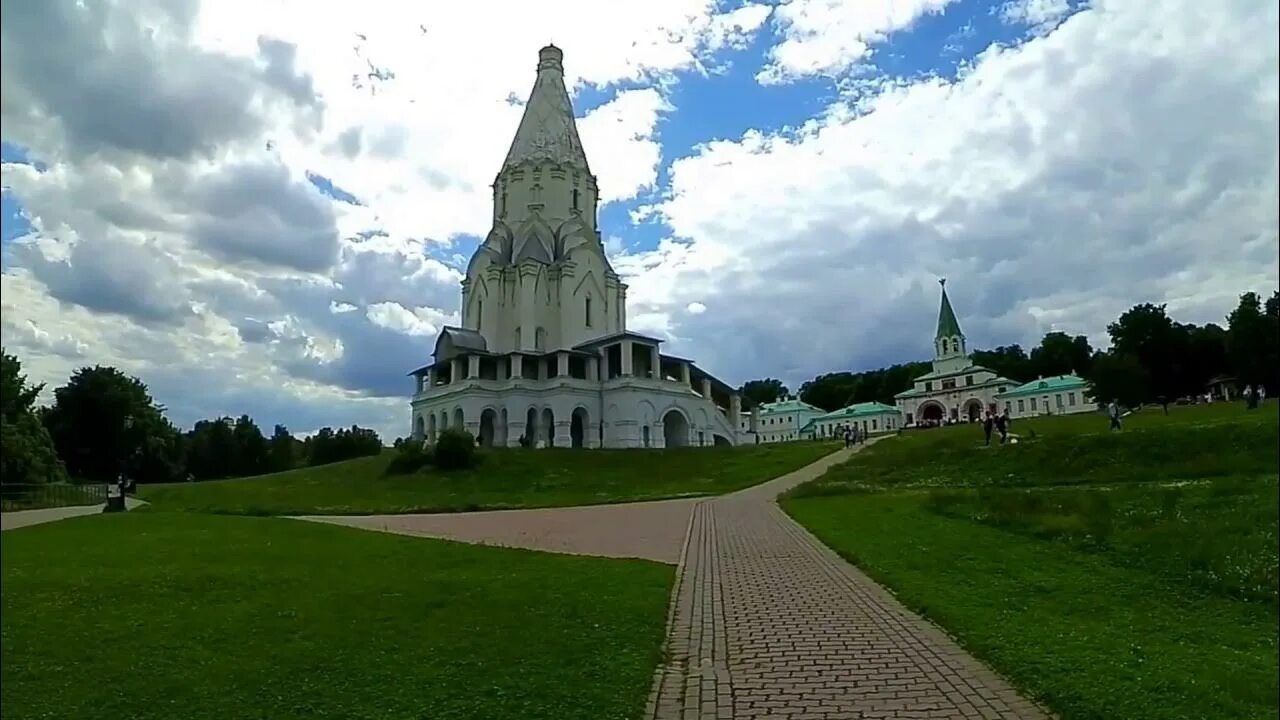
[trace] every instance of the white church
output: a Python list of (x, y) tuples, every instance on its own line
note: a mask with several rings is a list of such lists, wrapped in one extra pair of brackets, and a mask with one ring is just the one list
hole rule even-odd
[(733, 389), (686, 359), (662, 353), (661, 340), (626, 330), (626, 289), (607, 259), (597, 225), (598, 190), (579, 137), (563, 75), (562, 50), (550, 45), (539, 52), (537, 76), (511, 147), (493, 185), (492, 229), (471, 259), (461, 289), (462, 327), (445, 327), (438, 336), (431, 363), (410, 373), (417, 385), (410, 404), (414, 436), (431, 441), (446, 427), (464, 427), (484, 446), (655, 448), (753, 443), (759, 416), (740, 429), (741, 399)]

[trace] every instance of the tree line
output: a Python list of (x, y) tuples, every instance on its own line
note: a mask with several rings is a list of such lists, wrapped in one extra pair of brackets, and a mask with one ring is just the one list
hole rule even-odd
[(326, 427), (301, 441), (282, 425), (276, 425), (268, 438), (250, 416), (224, 417), (198, 421), (190, 431), (180, 431), (165, 415), (166, 409), (153, 400), (145, 383), (112, 367), (98, 366), (76, 369), (66, 384), (53, 390), (53, 404), (40, 408), (36, 403), (44, 385), (31, 385), (22, 373), (19, 359), (0, 349), (0, 482), (8, 484), (68, 481), (109, 482), (122, 474), (139, 483), (218, 479), (271, 473), (308, 465), (318, 465), (382, 452), (382, 442), (374, 430), (355, 426), (337, 429)]
[[(1165, 305), (1145, 303), (1133, 306), (1107, 327), (1111, 347), (1103, 351), (1092, 348), (1086, 336), (1048, 332), (1029, 353), (1016, 344), (971, 352), (972, 362), (1018, 382), (1072, 373), (1089, 381), (1095, 398), (1132, 406), (1203, 394), (1211, 380), (1229, 376), (1237, 388), (1262, 385), (1274, 393), (1280, 393), (1280, 290), (1264, 302), (1256, 292), (1245, 292), (1223, 326), (1212, 322), (1202, 325), (1178, 322), (1168, 316)], [(920, 360), (864, 372), (837, 372), (824, 374), (802, 384), (797, 394), (803, 401), (828, 411), (863, 402), (894, 403), (893, 396), (912, 387), (914, 379), (930, 371), (932, 363)], [(768, 378), (746, 382), (740, 389), (745, 406), (774, 401), (791, 393), (780, 379)]]

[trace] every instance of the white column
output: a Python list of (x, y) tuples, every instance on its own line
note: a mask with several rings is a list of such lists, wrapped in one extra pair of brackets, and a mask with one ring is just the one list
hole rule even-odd
[(735, 393), (730, 395), (729, 416), (730, 424), (736, 431), (739, 426), (741, 411), (741, 398), (739, 394)]
[(701, 382), (701, 393), (705, 401), (710, 403), (713, 402), (712, 397), (712, 384), (709, 378), (704, 377)]
[(655, 379), (661, 380), (662, 378), (661, 366), (659, 349), (657, 345), (651, 347), (650, 355), (651, 371), (651, 376)]
[(438, 374), (436, 369), (434, 366), (428, 369), (427, 380), (427, 387), (433, 387), (438, 384)]
[(599, 378), (602, 381), (609, 379), (609, 361), (608, 348), (604, 348), (599, 351), (600, 353), (598, 362)]
[(460, 382), (463, 378), (464, 370), (462, 358), (454, 358), (451, 362), (451, 384)]
[(572, 443), (571, 430), (571, 420), (562, 420), (556, 419), (554, 423), (554, 447), (561, 448), (571, 447)]
[(518, 354), (510, 355), (510, 373), (512, 378), (523, 378), (523, 356)]
[(468, 358), (468, 378), (478, 378), (480, 374), (480, 361), (481, 359), (479, 355), (470, 355)]
[(686, 387), (692, 388), (690, 363), (681, 361), (680, 366), (681, 379)]
[(621, 362), (620, 373), (624, 376), (631, 376), (633, 373), (632, 363), (633, 357), (633, 342), (628, 339), (624, 339), (621, 343)]
[(600, 369), (600, 359), (598, 356), (588, 357), (586, 364), (587, 379), (597, 382), (601, 380)]
[(557, 365), (557, 377), (567, 377), (569, 374), (569, 354), (564, 352), (559, 352), (556, 357)]

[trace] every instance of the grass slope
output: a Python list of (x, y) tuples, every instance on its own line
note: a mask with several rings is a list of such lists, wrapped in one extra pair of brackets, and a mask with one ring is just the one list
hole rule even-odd
[(409, 475), (388, 476), (384, 472), (392, 454), (257, 477), (196, 483), (141, 486), (138, 495), (159, 509), (262, 515), (293, 514), (375, 514), (582, 505), (725, 493), (768, 480), (803, 466), (835, 450), (832, 443), (797, 443), (780, 445), (660, 450), (497, 450), (485, 453), (481, 463), (475, 470), (453, 473), (426, 471)]
[(619, 561), (480, 547), (352, 530), (282, 519), (150, 513), (85, 518), (4, 534), (0, 690), (5, 718), (409, 718), (638, 718), (658, 659), (673, 568), (643, 561)]
[(895, 592), (906, 603), (954, 633), (967, 647), (1066, 718), (1275, 718), (1278, 708), (1277, 529), (1280, 425), (1273, 404), (1253, 413), (1228, 405), (1148, 411), (1132, 416), (1121, 434), (1106, 433), (1105, 420), (1092, 415), (1016, 423), (1023, 443), (983, 448), (978, 429), (967, 427), (912, 433), (878, 444), (790, 495), (783, 507), (817, 536)]

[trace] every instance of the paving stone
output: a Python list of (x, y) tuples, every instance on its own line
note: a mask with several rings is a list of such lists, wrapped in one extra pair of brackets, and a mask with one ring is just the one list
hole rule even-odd
[[(1050, 717), (956, 645), (944, 632), (907, 610), (892, 596), (786, 516), (775, 502), (777, 494), (820, 475), (832, 465), (844, 461), (855, 449), (842, 451), (766, 484), (695, 504), (671, 606), (667, 647), (669, 660), (656, 677), (647, 717), (653, 720), (677, 720), (696, 708), (696, 716), (726, 718), (962, 718), (1011, 717), (1037, 719)], [(683, 703), (657, 702), (672, 696)]]

